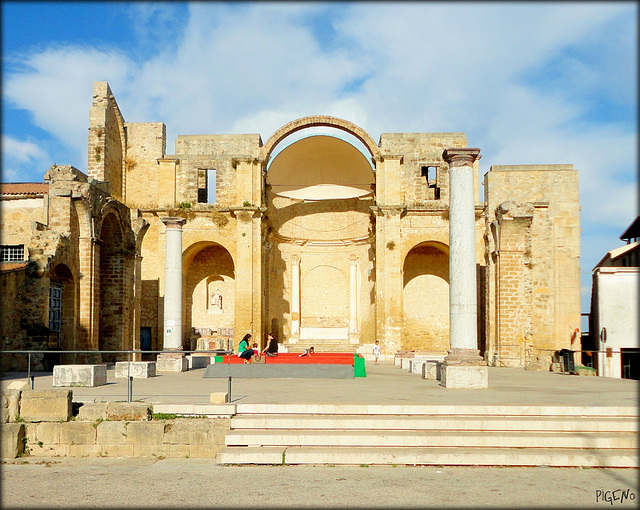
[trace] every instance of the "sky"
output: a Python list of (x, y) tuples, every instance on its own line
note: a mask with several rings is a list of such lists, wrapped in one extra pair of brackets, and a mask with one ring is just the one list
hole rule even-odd
[(70, 164), (86, 173), (88, 122), (94, 81), (108, 81), (126, 122), (163, 122), (167, 127), (167, 154), (174, 153), (176, 135), (259, 133), (264, 143), (280, 126), (307, 115), (329, 115), (355, 122), (377, 141), (382, 132), (466, 132), (469, 147), (481, 148), (480, 180), (492, 165), (527, 164), (572, 164), (579, 171), (581, 210), (581, 310), (588, 313), (592, 269), (608, 250), (624, 245), (619, 237), (638, 214), (638, 125), (637, 121), (638, 11), (637, 2), (333, 2), (325, 3), (303, 2), (2, 2), (2, 182), (40, 181), (51, 164)]

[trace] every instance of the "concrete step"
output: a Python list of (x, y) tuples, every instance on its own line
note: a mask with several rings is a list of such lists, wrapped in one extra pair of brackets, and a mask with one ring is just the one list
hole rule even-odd
[(638, 445), (637, 434), (604, 432), (585, 434), (581, 432), (523, 432), (519, 431), (479, 432), (426, 431), (408, 430), (399, 431), (369, 430), (358, 431), (353, 430), (232, 430), (225, 437), (225, 446), (313, 446), (336, 447), (423, 447), (542, 448), (627, 449), (636, 449)]
[(447, 465), (510, 466), (605, 467), (638, 467), (637, 449), (605, 450), (563, 449), (480, 448), (476, 449), (464, 448), (376, 448), (362, 447), (358, 448), (320, 447), (267, 447), (260, 448), (244, 447), (225, 447), (217, 455), (217, 464), (315, 464), (338, 465)]
[(385, 431), (396, 430), (433, 430), (470, 431), (582, 431), (587, 433), (594, 432), (638, 432), (638, 421), (630, 418), (602, 417), (514, 416), (454, 416), (440, 415), (432, 416), (410, 415), (377, 415), (373, 416), (359, 415), (285, 415), (265, 414), (247, 415), (239, 414), (231, 419), (231, 429), (270, 429), (381, 430)]
[(280, 415), (291, 414), (342, 415), (419, 415), (423, 416), (444, 415), (491, 416), (556, 416), (579, 417), (598, 417), (602, 416), (621, 417), (631, 417), (637, 420), (640, 415), (637, 407), (554, 406), (536, 406), (492, 405), (471, 406), (447, 405), (380, 405), (358, 404), (247, 404), (238, 403), (237, 408), (237, 414), (276, 414)]
[(340, 352), (355, 353), (360, 344), (352, 344), (345, 340), (326, 339), (326, 340), (299, 341), (292, 344), (286, 344), (288, 352), (299, 353), (312, 346), (314, 347), (315, 352)]

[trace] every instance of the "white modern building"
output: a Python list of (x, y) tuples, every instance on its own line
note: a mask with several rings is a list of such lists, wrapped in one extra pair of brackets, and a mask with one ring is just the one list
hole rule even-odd
[(640, 217), (639, 215), (626, 231), (619, 238), (628, 244), (608, 252), (593, 270), (593, 278), (590, 325), (591, 334), (595, 335), (594, 342), (598, 352), (594, 359), (599, 376), (619, 378), (640, 379), (640, 343), (638, 323), (638, 296), (640, 280), (640, 270), (638, 263), (640, 259), (640, 244), (638, 240), (640, 229)]

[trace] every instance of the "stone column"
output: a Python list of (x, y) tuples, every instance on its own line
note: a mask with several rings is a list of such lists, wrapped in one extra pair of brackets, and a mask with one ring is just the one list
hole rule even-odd
[(292, 271), (291, 292), (291, 334), (290, 343), (295, 343), (298, 341), (300, 333), (300, 260), (297, 255), (293, 255), (291, 262)]
[(474, 163), (479, 157), (480, 149), (466, 148), (450, 148), (443, 151), (443, 158), (449, 165), (449, 247), (450, 255), (449, 274), (450, 296), (450, 339), (451, 347), (445, 360), (445, 367), (442, 384), (447, 388), (487, 388), (487, 365), (479, 354), (477, 338), (476, 244), (475, 225), (474, 176)]
[(164, 217), (160, 219), (166, 226), (165, 264), (163, 342), (163, 350), (168, 352), (158, 354), (156, 371), (186, 371), (187, 361), (183, 353), (170, 352), (182, 350), (182, 227), (186, 220), (178, 217)]
[(350, 295), (349, 318), (349, 339), (351, 343), (359, 343), (358, 334), (358, 316), (357, 312), (358, 308), (357, 289), (357, 265), (358, 261), (356, 257), (352, 257), (350, 260)]

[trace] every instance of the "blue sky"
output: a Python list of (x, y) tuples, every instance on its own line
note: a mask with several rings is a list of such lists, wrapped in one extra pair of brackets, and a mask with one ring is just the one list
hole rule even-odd
[(355, 122), (377, 140), (382, 132), (466, 132), (469, 146), (482, 148), (481, 176), (494, 164), (572, 164), (580, 171), (581, 223), (582, 311), (588, 311), (592, 268), (608, 250), (622, 245), (618, 237), (638, 214), (637, 93), (637, 2), (502, 2), (314, 3), (310, 2), (198, 3), (96, 2), (2, 2), (2, 181), (39, 181), (50, 164), (71, 164), (86, 172), (88, 115), (94, 81), (108, 81), (127, 122), (165, 122), (168, 136), (167, 153), (173, 153), (177, 134), (259, 133), (264, 141), (282, 125), (305, 115), (328, 114)]

